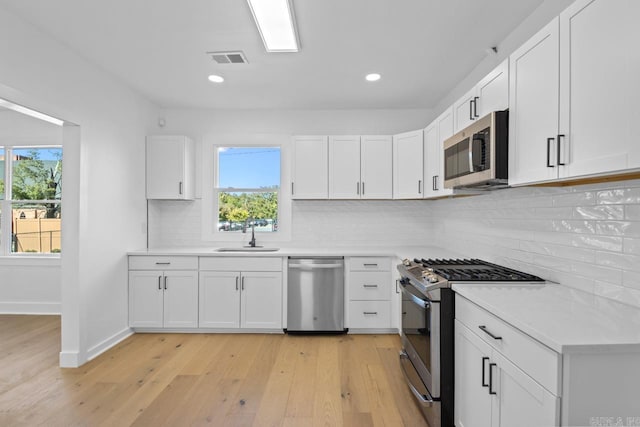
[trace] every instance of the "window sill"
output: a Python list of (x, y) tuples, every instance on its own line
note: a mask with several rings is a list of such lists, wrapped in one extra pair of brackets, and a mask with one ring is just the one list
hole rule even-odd
[(9, 256), (0, 256), (0, 266), (35, 266), (33, 265), (42, 266), (53, 266), (53, 267), (61, 265), (61, 257), (53, 255), (42, 255), (38, 256), (30, 255), (13, 255)]

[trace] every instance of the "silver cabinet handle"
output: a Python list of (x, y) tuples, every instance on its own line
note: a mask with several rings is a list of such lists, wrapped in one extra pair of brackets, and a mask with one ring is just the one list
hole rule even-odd
[(376, 267), (379, 265), (376, 263), (364, 263), (363, 265), (366, 267)]
[(161, 290), (162, 290), (161, 282), (162, 276), (158, 276), (158, 289)]
[(179, 194), (182, 195), (183, 193), (183, 183), (181, 182), (179, 182)]
[(363, 312), (364, 315), (376, 315), (379, 313), (375, 312)]
[(154, 264), (159, 265), (169, 265), (172, 263), (168, 262), (157, 262)]
[(422, 180), (418, 180), (418, 194), (422, 194)]
[(291, 194), (294, 195), (294, 182), (291, 182)]
[(357, 182), (357, 194), (360, 195), (360, 184), (361, 183)]
[(235, 287), (236, 291), (239, 290), (238, 281), (239, 281), (239, 277), (237, 275), (235, 278)]
[(363, 287), (366, 288), (376, 288), (379, 286), (377, 285), (373, 285), (363, 284)]
[(165, 276), (164, 279), (164, 289), (167, 290), (167, 276)]
[(241, 289), (244, 290), (245, 288), (245, 279), (244, 275), (241, 279)]
[(365, 183), (363, 182), (361, 183), (362, 187), (362, 194), (364, 197), (365, 193)]

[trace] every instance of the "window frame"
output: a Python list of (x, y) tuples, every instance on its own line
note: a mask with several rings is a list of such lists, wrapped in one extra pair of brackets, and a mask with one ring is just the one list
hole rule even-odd
[[(277, 135), (250, 135), (248, 136), (236, 136), (218, 137), (213, 140), (204, 140), (202, 148), (202, 240), (212, 242), (228, 242), (247, 243), (251, 238), (251, 232), (222, 232), (218, 230), (219, 195), (218, 180), (218, 151), (219, 147), (248, 148), (254, 147), (261, 148), (276, 147), (280, 149), (280, 185), (278, 191), (278, 231), (266, 233), (256, 233), (256, 239), (259, 245), (266, 243), (287, 242), (291, 240), (291, 195), (287, 183), (290, 182), (290, 149), (289, 136)], [(252, 189), (235, 189), (239, 192)]]
[[(4, 151), (4, 192), (0, 201), (0, 257), (24, 258), (28, 257), (47, 258), (61, 258), (61, 252), (56, 253), (36, 252), (11, 252), (12, 223), (13, 215), (12, 205), (16, 203), (27, 203), (31, 204), (54, 203), (63, 206), (63, 199), (62, 192), (60, 199), (46, 200), (18, 200), (12, 198), (13, 164), (12, 158), (14, 150), (35, 149), (46, 149), (59, 148), (62, 152), (63, 171), (64, 169), (64, 150), (63, 146), (60, 142), (54, 143), (47, 143), (43, 142), (33, 143), (13, 143), (1, 142), (0, 145)], [(8, 212), (12, 215), (2, 215), (3, 212)], [(61, 240), (62, 238), (62, 226), (61, 228)]]

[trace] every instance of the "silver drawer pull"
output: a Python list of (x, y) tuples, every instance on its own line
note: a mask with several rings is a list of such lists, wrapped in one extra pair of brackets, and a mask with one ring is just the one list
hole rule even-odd
[(376, 315), (379, 313), (375, 312), (363, 312), (364, 315)]
[(154, 264), (159, 265), (169, 265), (172, 263), (168, 262), (157, 262)]
[(486, 326), (482, 325), (478, 327), (481, 330), (492, 338), (496, 340), (502, 340), (502, 338), (501, 336), (497, 336), (493, 334), (487, 330)]
[(379, 286), (377, 285), (371, 285), (363, 284), (363, 287), (366, 288), (376, 288)]
[(363, 265), (366, 267), (376, 267), (379, 265), (376, 263), (364, 263)]

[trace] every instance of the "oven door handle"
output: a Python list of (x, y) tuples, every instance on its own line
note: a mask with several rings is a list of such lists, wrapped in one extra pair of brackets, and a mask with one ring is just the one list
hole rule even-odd
[[(403, 350), (400, 353), (400, 366), (406, 381), (412, 393), (416, 398), (421, 406), (426, 407), (431, 407), (436, 402), (430, 395), (428, 391), (420, 379), (407, 354)], [(417, 387), (423, 388), (423, 392), (419, 391)]]
[(413, 303), (423, 309), (430, 307), (430, 302), (422, 299), (414, 295), (408, 291), (403, 287), (402, 289), (403, 293), (407, 295)]

